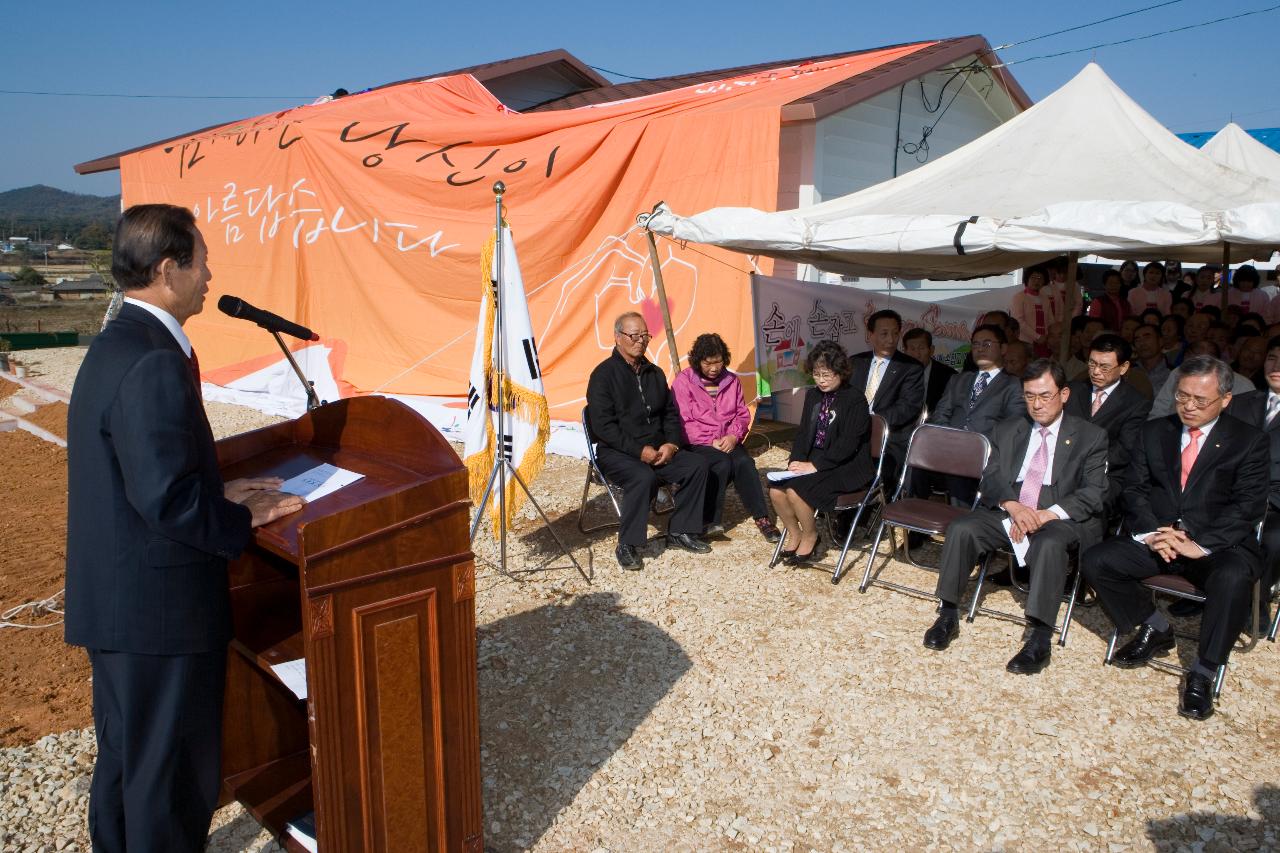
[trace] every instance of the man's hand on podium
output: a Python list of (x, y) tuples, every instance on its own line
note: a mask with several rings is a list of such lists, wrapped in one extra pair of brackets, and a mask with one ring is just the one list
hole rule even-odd
[(224, 495), (228, 500), (248, 507), (252, 514), (251, 524), (255, 528), (302, 509), (306, 502), (302, 497), (275, 491), (285, 482), (280, 478), (242, 478), (224, 483)]

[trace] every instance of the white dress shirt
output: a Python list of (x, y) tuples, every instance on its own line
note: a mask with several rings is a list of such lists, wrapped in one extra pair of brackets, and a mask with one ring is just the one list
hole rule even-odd
[[(1123, 379), (1117, 379), (1116, 381), (1102, 389), (1101, 392), (1104, 396), (1102, 400), (1103, 404), (1109, 399)], [(1091, 395), (1089, 405), (1090, 411), (1092, 411), (1093, 403), (1097, 396), (1098, 389), (1091, 384)]]
[(172, 335), (187, 357), (190, 358), (192, 350), (192, 345), (177, 320), (165, 310), (149, 303), (131, 298), (126, 296), (123, 301), (142, 309), (153, 315), (162, 322)]
[[(1031, 435), (1015, 482), (1024, 482), (1033, 459), (1043, 443), (1047, 443), (1047, 462), (1042, 481), (1042, 486), (1052, 485), (1052, 473), (1058, 435), (1063, 421), (1063, 417), (1061, 413), (1058, 418), (1047, 427), (1049, 433), (1042, 441), (1040, 435), (1041, 424), (1033, 421), (1031, 425)], [(1070, 516), (1060, 505), (1056, 504), (1048, 509), (1063, 520), (1069, 520)]]

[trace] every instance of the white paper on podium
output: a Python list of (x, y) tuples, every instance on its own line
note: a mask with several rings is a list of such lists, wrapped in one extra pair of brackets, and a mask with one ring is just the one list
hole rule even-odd
[(362, 474), (325, 463), (308, 470), (287, 480), (279, 489), (283, 492), (301, 496), (310, 503), (364, 477)]
[(1010, 534), (1012, 525), (1011, 518), (1005, 518), (1002, 523), (1007, 536), (1009, 537), (1013, 552), (1020, 566), (1026, 566), (1026, 557), (1030, 546), (1029, 537), (1023, 536), (1021, 542), (1014, 542)]
[(300, 699), (306, 699), (308, 695), (307, 679), (304, 659), (297, 659), (278, 664), (270, 666), (275, 675)]

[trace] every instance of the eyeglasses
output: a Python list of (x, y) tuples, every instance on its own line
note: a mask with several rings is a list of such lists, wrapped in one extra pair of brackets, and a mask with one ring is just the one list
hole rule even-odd
[(642, 342), (646, 342), (652, 339), (652, 335), (647, 332), (630, 333), (622, 332), (617, 332), (618, 335), (628, 338), (634, 342), (638, 343)]
[(1092, 372), (1104, 373), (1108, 373), (1118, 369), (1120, 365), (1118, 364), (1109, 365), (1100, 363), (1093, 360), (1089, 360), (1086, 365), (1088, 370)]
[(971, 349), (985, 349), (997, 347), (1000, 345), (998, 341), (994, 340), (975, 340), (971, 342)]
[(1216, 402), (1223, 399), (1222, 395), (1209, 399), (1184, 393), (1179, 391), (1174, 393), (1174, 399), (1177, 404), (1182, 405), (1189, 405), (1195, 409), (1204, 409)]
[(1061, 393), (1061, 388), (1057, 391), (1053, 392), (1044, 392), (1039, 394), (1029, 393), (1025, 393), (1022, 395), (1025, 402), (1030, 405), (1036, 402), (1047, 404)]
[(837, 374), (831, 371), (814, 371), (812, 376), (815, 381), (828, 381), (837, 378)]

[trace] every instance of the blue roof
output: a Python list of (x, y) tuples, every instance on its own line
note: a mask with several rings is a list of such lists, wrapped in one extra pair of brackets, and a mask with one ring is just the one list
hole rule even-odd
[[(1280, 153), (1280, 128), (1262, 128), (1258, 129), (1245, 130), (1248, 134), (1274, 151)], [(1179, 138), (1197, 148), (1201, 147), (1218, 132), (1216, 131), (1185, 133), (1177, 134)]]

